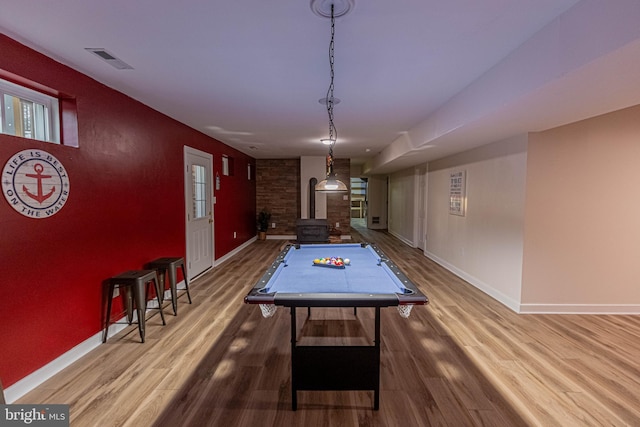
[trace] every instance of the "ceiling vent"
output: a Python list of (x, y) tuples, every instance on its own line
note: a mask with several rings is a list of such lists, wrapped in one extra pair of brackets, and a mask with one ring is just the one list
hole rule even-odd
[(115, 68), (120, 70), (127, 69), (133, 69), (133, 67), (116, 57), (103, 48), (85, 48), (85, 50), (89, 51)]

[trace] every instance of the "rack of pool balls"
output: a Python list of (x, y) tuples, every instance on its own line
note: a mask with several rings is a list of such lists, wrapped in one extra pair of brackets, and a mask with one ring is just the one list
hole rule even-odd
[(315, 266), (319, 266), (337, 268), (345, 268), (345, 266), (350, 264), (350, 260), (347, 258), (343, 259), (339, 257), (330, 257), (326, 258), (318, 258), (314, 259), (313, 264)]

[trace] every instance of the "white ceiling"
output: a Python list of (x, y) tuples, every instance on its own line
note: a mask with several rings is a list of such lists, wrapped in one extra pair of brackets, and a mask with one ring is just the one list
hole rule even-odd
[[(540, 130), (640, 102), (640, 93), (629, 93), (629, 84), (638, 89), (639, 51), (634, 33), (639, 12), (636, 1), (544, 0), (356, 0), (354, 10), (336, 20), (335, 51), (335, 96), (342, 101), (334, 109), (338, 138), (334, 155), (367, 163), (370, 173), (386, 173), (523, 132)], [(232, 1), (118, 0), (0, 0), (0, 31), (156, 109), (257, 159), (325, 155), (327, 148), (318, 142), (329, 134), (327, 112), (318, 100), (325, 97), (329, 82), (328, 48), (331, 22), (312, 13), (309, 0), (236, 0)], [(84, 49), (103, 48), (132, 66), (132, 70), (116, 70)], [(606, 92), (594, 82), (603, 80), (601, 73), (610, 73), (612, 63), (615, 76)], [(632, 71), (617, 74), (619, 63), (631, 63)], [(590, 30), (578, 40), (571, 39), (582, 28)], [(619, 26), (630, 27), (622, 35)]]

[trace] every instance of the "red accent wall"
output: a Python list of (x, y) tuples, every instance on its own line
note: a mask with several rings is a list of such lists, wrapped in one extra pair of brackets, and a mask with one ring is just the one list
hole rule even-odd
[(106, 279), (125, 270), (142, 268), (145, 263), (161, 256), (185, 255), (185, 237), (183, 145), (214, 154), (214, 170), (221, 174), (221, 154), (234, 158), (235, 176), (221, 176), (221, 189), (215, 192), (215, 257), (219, 258), (255, 236), (255, 181), (247, 178), (247, 163), (255, 164), (255, 160), (223, 144), (0, 34), (0, 70), (20, 76), (74, 98), (76, 102), (78, 148), (46, 143), (0, 134), (0, 170), (11, 156), (24, 149), (40, 149), (50, 153), (63, 163), (70, 178), (70, 194), (67, 202), (60, 212), (48, 219), (32, 219), (17, 213), (1, 196), (0, 205), (0, 377), (6, 388), (102, 330), (102, 287)]

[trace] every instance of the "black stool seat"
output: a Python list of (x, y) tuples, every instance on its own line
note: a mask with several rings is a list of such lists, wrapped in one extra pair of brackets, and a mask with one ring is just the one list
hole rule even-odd
[(154, 285), (160, 313), (163, 325), (166, 325), (162, 309), (161, 290), (159, 281), (155, 270), (132, 270), (120, 274), (109, 279), (109, 286), (107, 310), (105, 331), (102, 342), (106, 342), (109, 328), (113, 296), (116, 286), (120, 289), (124, 288), (126, 294), (125, 301), (128, 323), (132, 323), (133, 314), (132, 293), (133, 295), (133, 302), (137, 311), (138, 325), (142, 343), (145, 339), (145, 317), (148, 289), (152, 281)]
[(185, 265), (185, 261), (183, 257), (163, 257), (150, 262), (146, 266), (147, 268), (157, 270), (162, 293), (161, 300), (164, 300), (165, 276), (168, 271), (174, 315), (177, 315), (177, 302), (178, 298), (177, 291), (177, 268), (181, 267), (189, 304), (193, 304), (189, 292), (189, 285)]

